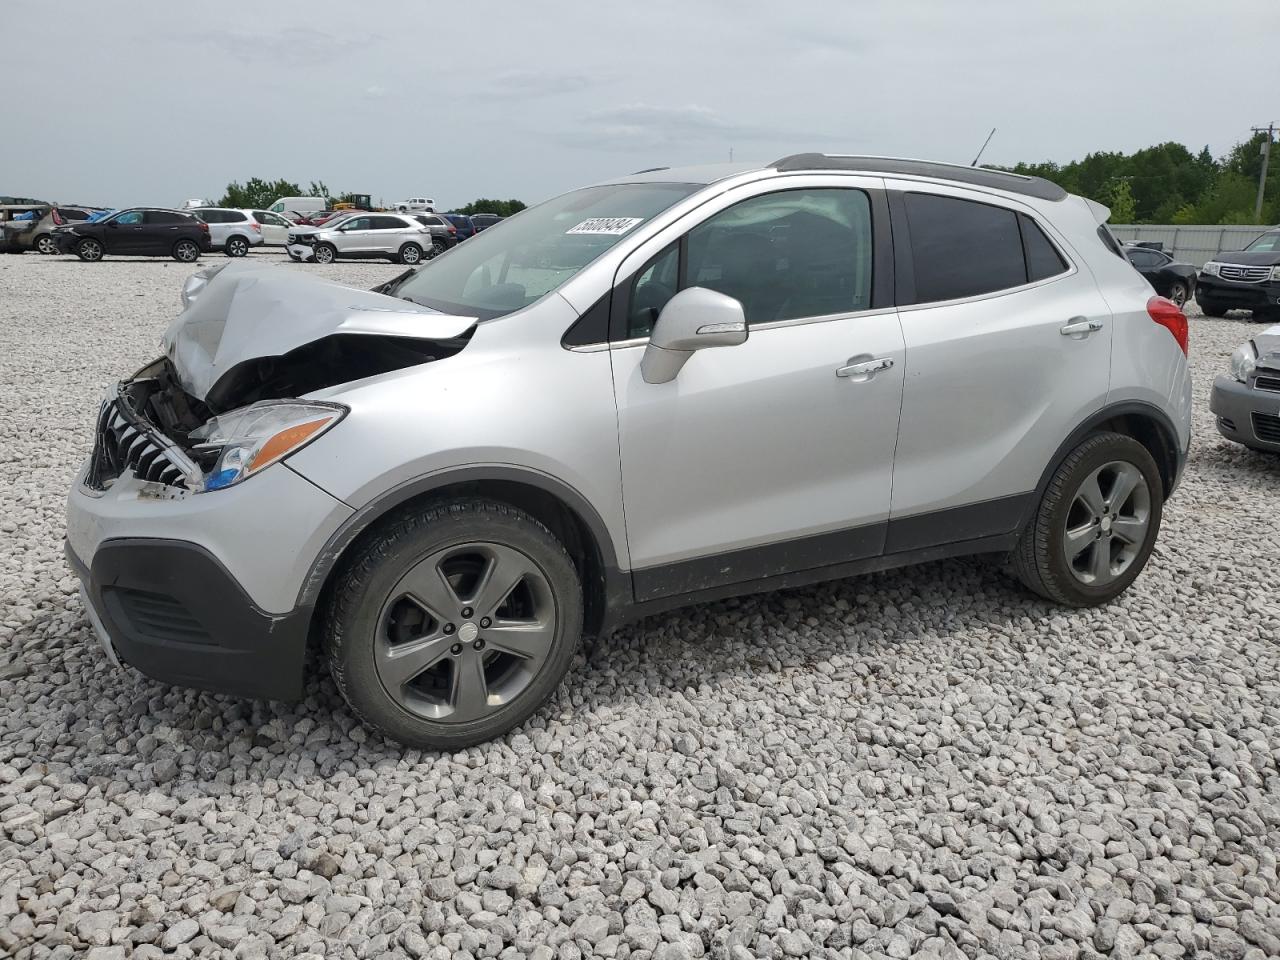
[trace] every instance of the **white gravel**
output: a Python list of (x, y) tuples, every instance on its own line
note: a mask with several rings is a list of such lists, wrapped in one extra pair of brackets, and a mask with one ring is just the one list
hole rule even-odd
[[(554, 702), (517, 734), (449, 757), (403, 750), (356, 727), (327, 678), (316, 677), (303, 704), (256, 704), (175, 689), (111, 668), (93, 638), (61, 551), (64, 491), (88, 445), (102, 385), (151, 359), (189, 268), (168, 261), (78, 260), (0, 255), (0, 820), (0, 957), (220, 956), (635, 958), (865, 956), (1264, 958), (1280, 956), (1280, 669), (1280, 461), (1220, 440), (1206, 410), (1211, 379), (1254, 326), (1246, 320), (1192, 321), (1197, 431), (1190, 464), (1149, 569), (1119, 602), (1103, 610), (1066, 612), (1029, 597), (984, 562), (950, 562), (677, 612), (623, 630), (575, 668)], [(401, 268), (347, 263), (327, 268), (284, 266), (369, 286)]]

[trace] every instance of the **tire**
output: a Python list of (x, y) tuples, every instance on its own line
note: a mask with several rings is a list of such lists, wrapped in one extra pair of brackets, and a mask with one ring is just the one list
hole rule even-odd
[(404, 244), (400, 249), (398, 255), (399, 262), (406, 265), (415, 265), (423, 260), (423, 251), (421, 247), (414, 243), (410, 242)]
[(79, 241), (75, 249), (76, 254), (82, 261), (89, 262), (97, 262), (103, 259), (104, 249), (102, 244), (99, 240), (92, 238), (86, 238)]
[(224, 251), (228, 257), (238, 258), (246, 256), (249, 251), (249, 246), (248, 242), (244, 237), (238, 236), (232, 236), (225, 242)]
[(434, 252), (433, 256), (438, 256), (447, 251), (447, 245), (441, 240), (437, 239), (433, 241), (433, 246)]
[(1280, 322), (1280, 310), (1273, 308), (1266, 308), (1262, 309), (1254, 309), (1251, 313), (1251, 317), (1254, 322), (1260, 322), (1273, 323)]
[(1196, 302), (1202, 312), (1206, 317), (1219, 318), (1224, 317), (1227, 311), (1226, 306), (1211, 300), (1197, 296)]
[(403, 214), (408, 212), (408, 207), (404, 205), (397, 206), (397, 212)]
[(1190, 295), (1189, 285), (1184, 281), (1176, 280), (1171, 283), (1168, 298), (1180, 307), (1184, 306)]
[(337, 252), (335, 247), (327, 243), (320, 243), (315, 246), (314, 251), (314, 258), (316, 263), (321, 264), (329, 264), (334, 262), (337, 258)]
[[(1054, 473), (1012, 556), (1013, 573), (1034, 593), (1072, 608), (1107, 603), (1126, 590), (1142, 571), (1156, 542), (1162, 517), (1163, 485), (1157, 465), (1145, 447), (1131, 437), (1109, 432), (1090, 436), (1070, 453)], [(1120, 478), (1131, 485), (1118, 504), (1112, 502)]]
[(176, 242), (171, 253), (173, 259), (183, 263), (194, 263), (199, 259), (201, 251), (199, 245), (193, 241), (188, 239), (183, 239)]
[(39, 253), (43, 255), (55, 255), (59, 253), (57, 241), (53, 238), (51, 234), (40, 234), (34, 241), (33, 248)]
[[(338, 577), (325, 611), (324, 646), (329, 668), (337, 687), (361, 721), (392, 739), (417, 748), (454, 750), (489, 740), (518, 726), (549, 699), (567, 672), (580, 639), (583, 611), (581, 586), (574, 564), (560, 542), (542, 523), (512, 506), (479, 499), (457, 499), (406, 512), (386, 522), (357, 549)], [(516, 629), (497, 625), (504, 620), (524, 625)]]

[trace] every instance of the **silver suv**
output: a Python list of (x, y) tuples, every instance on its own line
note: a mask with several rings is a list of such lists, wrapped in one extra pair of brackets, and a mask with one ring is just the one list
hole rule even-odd
[(247, 255), (251, 247), (263, 245), (264, 241), (261, 226), (250, 211), (229, 208), (199, 207), (187, 211), (209, 225), (211, 246), (216, 250), (222, 250), (228, 257), (242, 257)]
[(387, 213), (360, 213), (317, 228), (295, 228), (290, 231), (287, 241), (288, 254), (294, 261), (310, 261), (326, 264), (341, 258), (359, 259), (382, 258), (409, 265), (415, 265), (435, 254), (431, 229), (410, 215)]
[(162, 680), (257, 697), (299, 697), (309, 636), (318, 639), (338, 687), (364, 722), (405, 743), (449, 749), (491, 738), (522, 722), (558, 688), (582, 636), (603, 636), (627, 620), (694, 602), (967, 554), (1002, 554), (1032, 592), (1069, 607), (1106, 603), (1126, 589), (1145, 566), (1188, 453), (1191, 412), (1186, 319), (1171, 302), (1155, 297), (1102, 224), (1108, 211), (1038, 178), (922, 162), (803, 154), (758, 169), (721, 166), (647, 172), (569, 193), (530, 209), (369, 293), (264, 266), (224, 265), (191, 277), (159, 360), (110, 389), (98, 416), (96, 447), (69, 492), (67, 552), (85, 587), (89, 614), (110, 654)]

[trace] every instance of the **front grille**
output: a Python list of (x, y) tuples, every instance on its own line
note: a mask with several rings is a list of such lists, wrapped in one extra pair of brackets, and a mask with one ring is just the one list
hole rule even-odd
[(296, 234), (290, 233), (286, 241), (290, 244), (302, 244), (313, 245), (315, 241), (314, 235), (308, 234)]
[(1254, 384), (1255, 388), (1260, 390), (1275, 391), (1280, 391), (1280, 377), (1264, 375), (1260, 375), (1255, 378)]
[(1272, 270), (1271, 266), (1245, 266), (1224, 264), (1219, 267), (1219, 276), (1224, 279), (1242, 282), (1262, 282), (1268, 278)]
[(115, 620), (131, 635), (141, 640), (159, 643), (179, 642), (206, 645), (216, 643), (210, 634), (180, 602), (171, 596), (127, 588), (111, 587), (103, 590), (103, 600)]
[(1254, 412), (1251, 416), (1255, 435), (1261, 440), (1273, 443), (1280, 443), (1280, 416), (1265, 414)]
[(145, 430), (130, 423), (121, 411), (118, 398), (103, 403), (97, 423), (95, 442), (85, 485), (94, 490), (103, 490), (126, 470), (131, 470), (138, 479), (186, 488), (186, 472), (171, 456), (164, 446)]

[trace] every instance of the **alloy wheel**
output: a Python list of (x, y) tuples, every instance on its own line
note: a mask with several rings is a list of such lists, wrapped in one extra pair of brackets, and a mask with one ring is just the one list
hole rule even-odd
[(1067, 566), (1078, 581), (1091, 586), (1104, 586), (1123, 576), (1143, 549), (1150, 529), (1151, 513), (1151, 494), (1146, 480), (1139, 467), (1125, 461), (1111, 461), (1091, 472), (1077, 489), (1067, 513), (1062, 549)]
[(1180, 307), (1186, 304), (1188, 296), (1188, 291), (1186, 285), (1180, 282), (1176, 282), (1171, 286), (1169, 299)]
[(98, 241), (91, 239), (87, 239), (80, 242), (77, 249), (78, 254), (83, 261), (95, 262), (101, 259), (103, 255), (103, 249), (101, 245)]
[(246, 255), (248, 251), (248, 246), (246, 241), (241, 238), (237, 237), (228, 241), (226, 253), (233, 257), (242, 257)]
[(46, 234), (38, 238), (36, 242), (36, 248), (40, 254), (47, 255), (53, 255), (59, 252), (57, 243), (52, 236)]
[(546, 574), (532, 558), (514, 547), (493, 542), (470, 542), (439, 550), (418, 561), (399, 581), (382, 608), (374, 651), (376, 670), (386, 692), (408, 713), (438, 722), (467, 724), (511, 704), (530, 685), (550, 653), (556, 630), (556, 603)]
[(314, 257), (317, 263), (324, 264), (332, 263), (335, 258), (334, 253), (328, 246), (318, 246), (315, 250)]
[(199, 256), (199, 249), (195, 244), (190, 241), (181, 241), (175, 248), (174, 255), (177, 260), (186, 263), (195, 262)]

